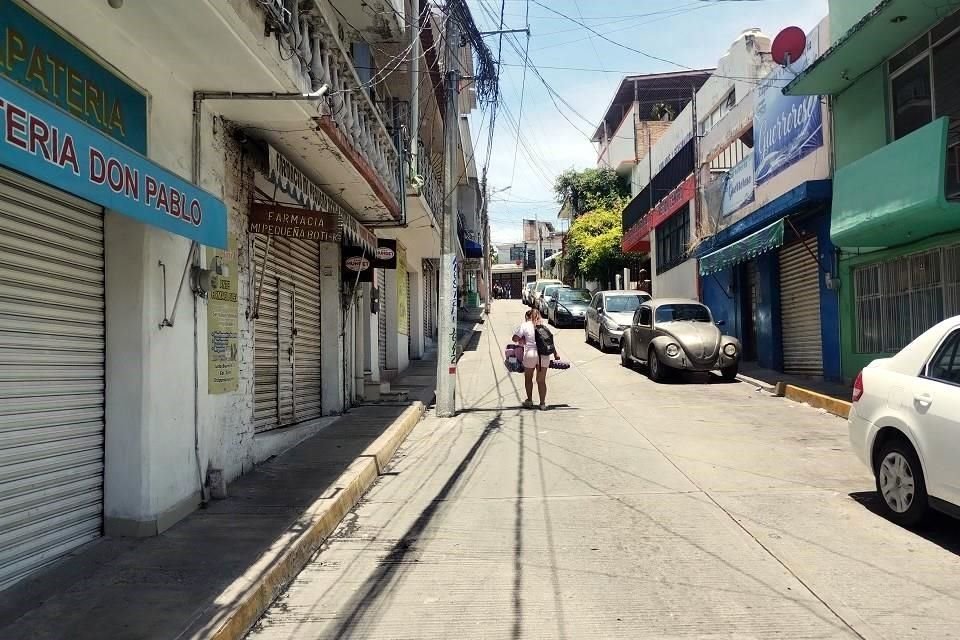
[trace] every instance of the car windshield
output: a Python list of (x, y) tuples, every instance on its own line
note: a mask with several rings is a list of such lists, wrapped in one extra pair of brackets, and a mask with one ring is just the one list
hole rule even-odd
[(556, 294), (557, 290), (561, 289), (563, 285), (548, 285), (543, 291), (543, 295), (546, 297), (552, 297)]
[(639, 306), (643, 302), (649, 300), (649, 297), (640, 295), (616, 295), (614, 296), (607, 296), (604, 301), (604, 311), (608, 313), (633, 313)]
[(711, 322), (709, 311), (703, 305), (693, 304), (669, 304), (660, 306), (656, 310), (655, 319), (657, 323), (662, 323), (676, 321), (680, 321), (703, 322), (707, 323)]
[(589, 303), (591, 299), (590, 291), (577, 289), (561, 289), (557, 295), (559, 302), (568, 303)]

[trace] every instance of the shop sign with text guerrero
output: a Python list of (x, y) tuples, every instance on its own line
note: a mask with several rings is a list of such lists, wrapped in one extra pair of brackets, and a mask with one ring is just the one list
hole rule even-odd
[(808, 34), (806, 48), (802, 57), (787, 68), (779, 67), (766, 78), (758, 88), (757, 101), (754, 119), (754, 137), (756, 142), (754, 152), (756, 184), (760, 185), (821, 147), (824, 143), (823, 126), (823, 112), (820, 96), (784, 96), (781, 90), (819, 56), (820, 50), (819, 43), (820, 31), (818, 27)]
[(86, 53), (44, 20), (35, 16), (13, 0), (0, 0), (0, 74), (117, 141), (141, 153), (147, 153), (147, 100), (144, 94)]

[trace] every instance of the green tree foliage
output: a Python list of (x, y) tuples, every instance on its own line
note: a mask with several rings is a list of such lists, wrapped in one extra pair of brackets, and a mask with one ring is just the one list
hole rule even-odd
[(629, 186), (611, 169), (602, 169), (590, 168), (580, 171), (570, 169), (559, 175), (555, 182), (554, 189), (559, 202), (569, 201), (574, 211), (577, 215), (600, 208), (613, 208), (630, 195)]
[(583, 275), (586, 279), (604, 282), (610, 281), (611, 275), (626, 266), (627, 261), (621, 249), (622, 233), (621, 217), (622, 201), (616, 201), (613, 207), (601, 207), (580, 216), (573, 222), (568, 233), (566, 245), (568, 272)]

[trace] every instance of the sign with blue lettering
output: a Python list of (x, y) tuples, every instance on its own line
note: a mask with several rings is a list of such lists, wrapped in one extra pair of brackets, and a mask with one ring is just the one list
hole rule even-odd
[(227, 227), (226, 208), (222, 201), (47, 102), (7, 79), (0, 77), (0, 163), (52, 186), (119, 213), (209, 246), (224, 249), (227, 245)]
[(53, 29), (12, 0), (0, 0), (0, 73), (28, 90), (58, 106), (68, 113), (141, 153), (147, 153), (147, 99), (145, 95), (96, 61)]
[(725, 217), (730, 215), (754, 200), (755, 188), (754, 160), (752, 153), (746, 156), (736, 165), (729, 170), (725, 179), (721, 211), (721, 215)]
[(784, 96), (781, 90), (819, 56), (819, 28), (808, 34), (806, 48), (802, 57), (787, 68), (779, 68), (770, 74), (757, 89), (757, 101), (754, 118), (755, 160), (756, 183), (760, 185), (822, 146), (824, 141), (821, 98), (817, 96)]

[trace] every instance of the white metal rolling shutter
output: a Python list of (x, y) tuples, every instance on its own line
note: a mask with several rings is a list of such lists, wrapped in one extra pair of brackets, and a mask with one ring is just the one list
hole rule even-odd
[(274, 237), (267, 252), (267, 239), (263, 236), (255, 236), (255, 252), (257, 287), (262, 279), (258, 316), (255, 325), (255, 401), (254, 414), (255, 430), (259, 432), (304, 421), (321, 416), (321, 354), (319, 248), (316, 242)]
[(823, 376), (823, 368), (820, 310), (819, 268), (814, 256), (818, 251), (817, 238), (811, 237), (806, 239), (806, 245), (799, 241), (783, 246), (779, 252), (783, 357), (784, 373)]
[(379, 292), (378, 335), (379, 364), (381, 372), (386, 370), (387, 366), (387, 311), (388, 297), (386, 294), (386, 272), (382, 269), (376, 270), (377, 285)]
[(103, 492), (105, 356), (103, 215), (99, 208), (6, 171), (0, 170), (0, 590), (102, 533)]

